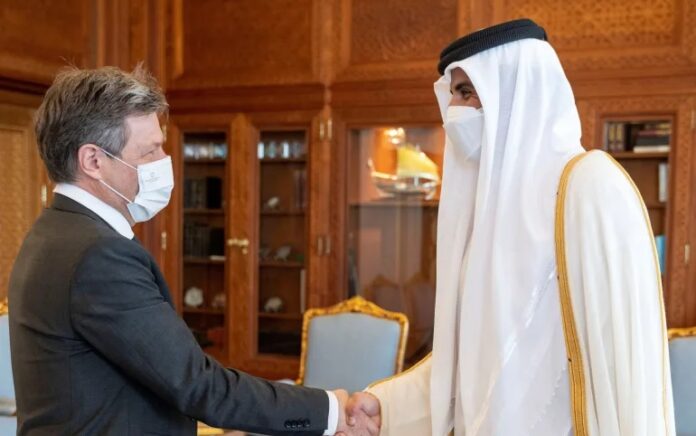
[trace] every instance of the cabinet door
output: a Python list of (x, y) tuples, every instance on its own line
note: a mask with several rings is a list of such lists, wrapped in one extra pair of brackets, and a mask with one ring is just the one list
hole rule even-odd
[(325, 227), (318, 212), (323, 192), (328, 196), (328, 190), (314, 189), (313, 184), (322, 182), (313, 175), (322, 173), (314, 148), (316, 113), (288, 113), (284, 114), (258, 114), (237, 119), (233, 125), (230, 182), (230, 216), (228, 244), (231, 300), (230, 358), (234, 364), (247, 371), (270, 378), (296, 377), (301, 346), (303, 313), (310, 306), (321, 302), (321, 274), (314, 274), (321, 269), (321, 263), (327, 252), (326, 241), (319, 242), (320, 232)]
[(16, 256), (26, 233), (40, 212), (42, 204), (46, 203), (47, 189), (45, 175), (37, 149), (32, 120), (34, 109), (16, 105), (0, 103), (0, 148), (2, 155), (0, 162), (0, 185), (3, 189), (3, 205), (0, 210), (0, 247), (0, 300), (6, 297), (10, 273)]
[(229, 289), (230, 277), (235, 282), (246, 279), (238, 279), (227, 249), (230, 216), (235, 206), (230, 202), (232, 162), (236, 157), (231, 156), (233, 130), (229, 117), (174, 117), (171, 121), (168, 134), (168, 151), (174, 160), (175, 188), (170, 205), (164, 218), (167, 237), (163, 269), (168, 280), (175, 305), (205, 351), (225, 364), (229, 362), (229, 344), (230, 294)]
[(341, 253), (339, 285), (344, 292), (343, 298), (360, 295), (386, 309), (403, 313), (409, 317), (410, 325), (406, 356), (407, 362), (416, 361), (431, 350), (434, 319), (435, 285), (435, 260), (438, 199), (445, 138), (443, 129), (426, 118), (422, 123), (404, 122), (398, 109), (392, 117), (378, 114), (366, 122), (361, 118), (370, 115), (348, 113), (347, 120), (338, 124), (340, 157), (333, 159), (337, 166), (334, 184), (342, 188), (336, 193), (336, 222), (341, 223), (340, 248)]

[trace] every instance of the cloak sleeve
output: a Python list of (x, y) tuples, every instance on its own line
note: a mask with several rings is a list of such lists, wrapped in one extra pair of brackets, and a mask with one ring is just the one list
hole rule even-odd
[(429, 354), (426, 358), (408, 370), (396, 376), (373, 384), (367, 388), (368, 392), (374, 395), (380, 400), (382, 419), (380, 436), (426, 436), (431, 434), (430, 390), (431, 358)]
[(559, 285), (569, 363), (575, 435), (668, 436), (675, 435), (667, 338), (661, 279), (652, 231), (646, 208), (636, 187), (621, 166), (604, 152), (590, 152), (570, 162), (563, 174), (559, 191), (556, 222), (557, 260), (559, 275)]

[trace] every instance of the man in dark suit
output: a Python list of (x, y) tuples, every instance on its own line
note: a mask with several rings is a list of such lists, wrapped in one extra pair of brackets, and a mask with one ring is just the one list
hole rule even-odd
[[(36, 115), (36, 131), (40, 154), (56, 187), (54, 204), (43, 212), (26, 237), (11, 275), (9, 292), (11, 348), (20, 435), (195, 435), (197, 419), (215, 426), (279, 435), (376, 434), (379, 422), (361, 416), (347, 426), (343, 411), (348, 394), (344, 391), (330, 392), (269, 382), (220, 365), (202, 351), (184, 322), (176, 315), (165, 280), (151, 255), (133, 237), (132, 224), (148, 220), (167, 205), (173, 186), (172, 162), (162, 149), (163, 137), (158, 117), (167, 115), (167, 103), (153, 78), (139, 67), (131, 75), (113, 67), (94, 70), (67, 69), (55, 79)], [(372, 398), (361, 393), (366, 402)]]

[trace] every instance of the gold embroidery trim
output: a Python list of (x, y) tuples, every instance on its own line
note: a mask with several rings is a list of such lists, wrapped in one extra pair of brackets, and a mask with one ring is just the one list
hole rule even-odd
[(672, 328), (668, 330), (668, 337), (671, 341), (671, 339), (686, 337), (692, 337), (696, 336), (696, 326), (692, 327), (682, 328)]
[(575, 436), (587, 436), (587, 412), (583, 361), (580, 346), (574, 315), (570, 291), (567, 264), (565, 252), (565, 201), (570, 174), (575, 166), (587, 153), (583, 153), (572, 158), (566, 165), (562, 173), (557, 196), (555, 224), (556, 259), (558, 272), (559, 293), (562, 313), (564, 335), (568, 360), (574, 433)]

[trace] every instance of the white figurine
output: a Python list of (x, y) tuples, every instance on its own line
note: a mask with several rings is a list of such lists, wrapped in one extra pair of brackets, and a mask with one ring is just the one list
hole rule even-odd
[(268, 199), (265, 204), (265, 208), (268, 210), (277, 210), (279, 205), (280, 205), (280, 199), (275, 196)]
[(199, 288), (195, 287), (191, 287), (186, 291), (184, 301), (187, 307), (197, 308), (203, 305), (204, 300), (203, 295), (203, 291)]
[(292, 249), (289, 245), (285, 245), (287, 246), (282, 246), (278, 248), (275, 254), (274, 260), (279, 261), (287, 261)]
[(281, 311), (283, 307), (283, 302), (281, 298), (277, 297), (272, 297), (268, 299), (264, 305), (264, 311), (270, 313), (276, 313)]

